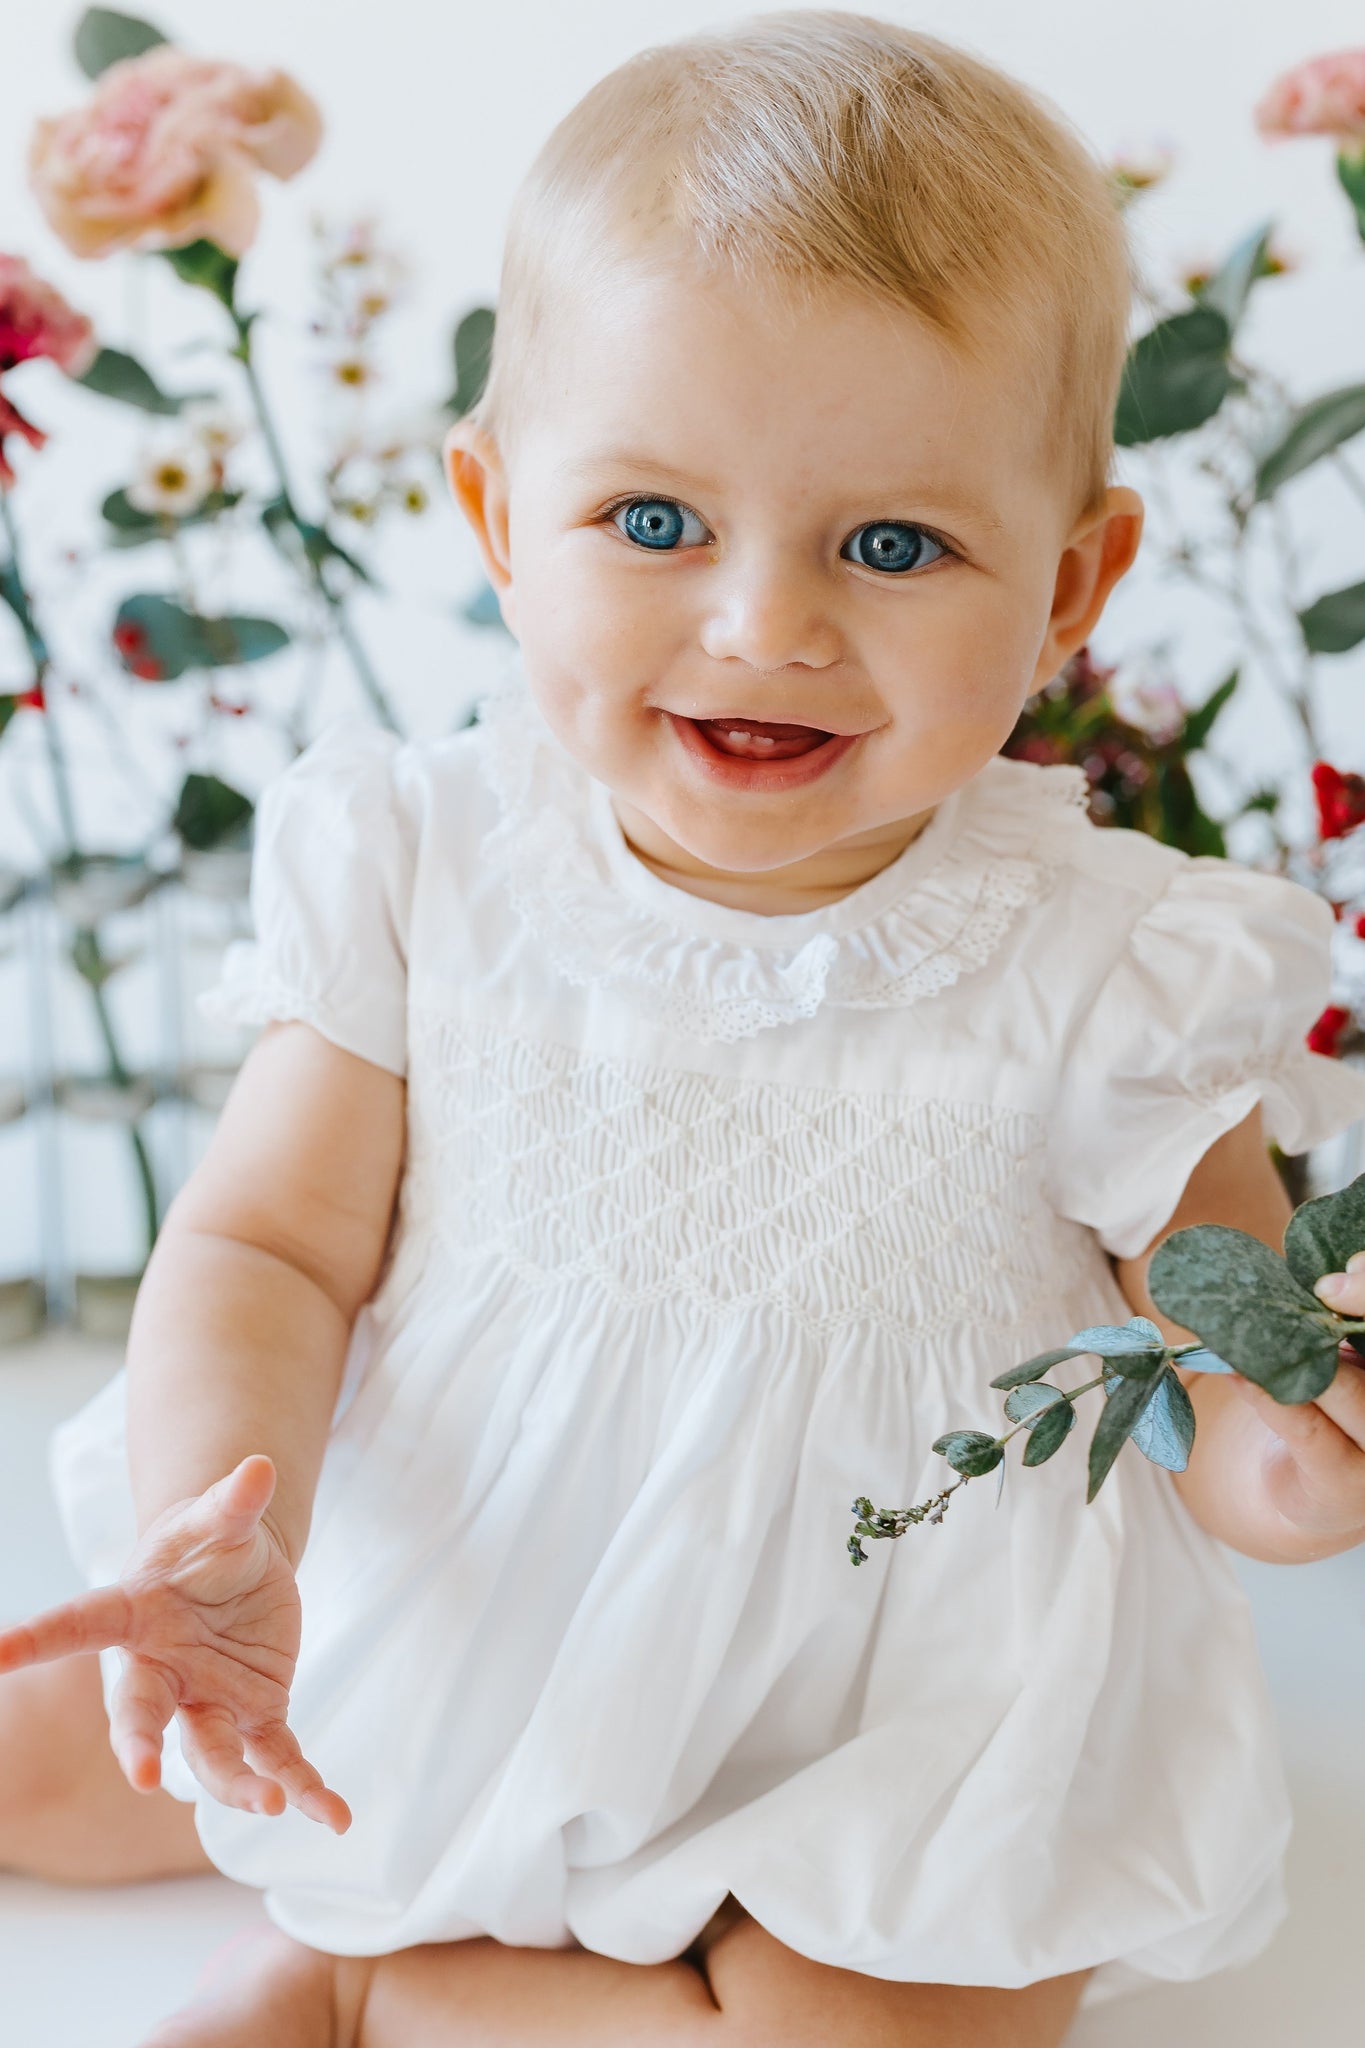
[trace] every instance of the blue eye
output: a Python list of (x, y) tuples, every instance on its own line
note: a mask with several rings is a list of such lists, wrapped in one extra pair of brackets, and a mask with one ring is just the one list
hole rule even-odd
[(850, 558), (865, 566), (893, 572), (901, 572), (921, 565), (921, 546), (926, 542), (945, 556), (948, 551), (922, 528), (905, 522), (880, 521), (869, 523), (855, 531), (848, 544), (857, 550)]
[[(673, 550), (683, 535), (686, 520), (691, 519), (705, 538), (706, 529), (696, 514), (666, 498), (639, 498), (618, 507), (611, 516), (614, 524), (631, 540), (656, 551)], [(626, 525), (619, 524), (623, 516)]]

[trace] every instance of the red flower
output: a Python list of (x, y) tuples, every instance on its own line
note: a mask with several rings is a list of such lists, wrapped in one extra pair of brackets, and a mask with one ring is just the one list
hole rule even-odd
[(1365, 914), (1356, 917), (1354, 928), (1356, 936), (1365, 940)]
[(1313, 764), (1311, 777), (1317, 805), (1320, 839), (1325, 840), (1343, 837), (1365, 821), (1365, 777), (1350, 773), (1344, 774), (1324, 761)]
[(133, 675), (143, 680), (154, 681), (163, 679), (164, 672), (161, 665), (150, 652), (147, 633), (144, 628), (132, 620), (127, 620), (114, 627), (112, 638), (125, 665)]
[(34, 449), (41, 449), (45, 443), (47, 436), (19, 413), (0, 389), (0, 489), (10, 490), (17, 480), (13, 469), (6, 459), (4, 445), (6, 436), (18, 432)]
[(1338, 1005), (1331, 1005), (1325, 1009), (1307, 1033), (1307, 1044), (1310, 1051), (1330, 1057), (1340, 1057), (1340, 1041), (1351, 1021), (1351, 1011)]
[(0, 252), (0, 373), (12, 369), (17, 363), (38, 357), (48, 357), (71, 376), (82, 376), (99, 349), (90, 319), (74, 310), (57, 290), (35, 275), (24, 258)]

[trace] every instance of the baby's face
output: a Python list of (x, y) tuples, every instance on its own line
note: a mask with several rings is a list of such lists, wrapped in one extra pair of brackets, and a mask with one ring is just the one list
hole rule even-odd
[(1059, 489), (1042, 467), (1028, 387), (1007, 361), (994, 377), (956, 358), (915, 318), (844, 293), (809, 312), (747, 294), (734, 282), (622, 268), (599, 296), (574, 298), (542, 352), (542, 384), (507, 467), (485, 436), (479, 454), (495, 471), (475, 526), (538, 703), (565, 748), (612, 790), (631, 836), (732, 874), (756, 874), (806, 862), (828, 848), (908, 839), (921, 817), (1000, 750), (1028, 694), (1056, 673), (1136, 550), (1143, 507), (1133, 491), (1110, 491), (1112, 517), (1073, 555)]

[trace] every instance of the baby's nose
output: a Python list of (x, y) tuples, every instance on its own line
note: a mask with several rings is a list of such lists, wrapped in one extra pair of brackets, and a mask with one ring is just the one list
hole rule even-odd
[(752, 560), (718, 569), (706, 586), (706, 610), (700, 637), (705, 652), (715, 660), (739, 660), (755, 670), (770, 671), (794, 665), (823, 668), (843, 658), (842, 636), (819, 577), (789, 561)]

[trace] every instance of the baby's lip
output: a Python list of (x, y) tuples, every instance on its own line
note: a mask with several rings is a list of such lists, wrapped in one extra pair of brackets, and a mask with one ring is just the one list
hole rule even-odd
[(812, 735), (824, 737), (840, 737), (861, 736), (871, 728), (849, 725), (843, 720), (826, 718), (798, 720), (776, 720), (734, 710), (712, 713), (696, 710), (671, 710), (670, 715), (703, 727), (709, 726), (769, 735), (775, 740), (796, 740)]

